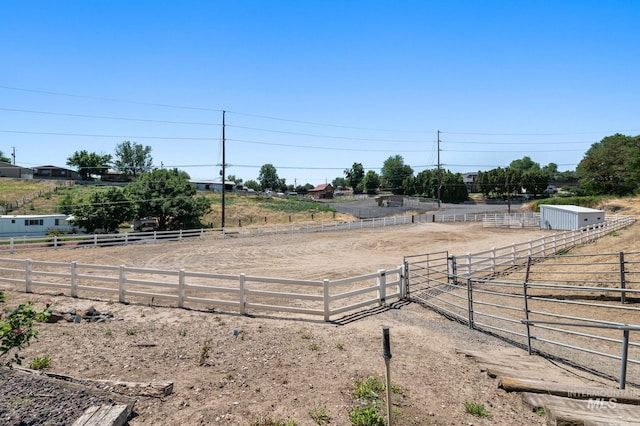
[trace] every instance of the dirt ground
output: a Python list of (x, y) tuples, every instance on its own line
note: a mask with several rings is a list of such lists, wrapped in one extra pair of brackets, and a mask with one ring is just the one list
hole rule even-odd
[[(452, 322), (418, 305), (400, 303), (385, 309), (376, 308), (327, 322), (299, 315), (253, 312), (244, 317), (220, 307), (202, 311), (71, 298), (60, 295), (27, 295), (10, 290), (9, 305), (27, 299), (39, 304), (50, 299), (57, 309), (86, 309), (93, 305), (99, 312), (112, 312), (115, 319), (101, 323), (64, 323), (40, 325), (40, 339), (23, 351), (27, 362), (34, 357), (50, 356), (52, 362), (49, 371), (81, 378), (135, 381), (173, 381), (174, 393), (164, 398), (140, 397), (136, 402), (130, 425), (269, 425), (268, 420), (294, 419), (297, 425), (318, 425), (311, 415), (325, 408), (332, 425), (349, 425), (349, 413), (357, 404), (352, 395), (355, 382), (372, 374), (384, 378), (385, 366), (382, 356), (381, 326), (390, 326), (392, 355), (391, 366), (392, 383), (396, 388), (393, 400), (395, 425), (489, 425), (544, 424), (546, 420), (526, 407), (518, 394), (508, 394), (498, 388), (496, 380), (487, 377), (474, 362), (456, 352), (460, 349), (496, 351), (519, 351), (501, 342)], [(480, 224), (442, 224), (428, 223), (368, 230), (273, 236), (238, 239), (174, 242), (155, 245), (24, 252), (12, 256), (30, 259), (175, 269), (288, 278), (315, 279), (355, 276), (401, 265), (403, 256), (447, 250), (454, 254), (480, 251), (537, 238), (547, 231), (483, 229)], [(492, 416), (484, 419), (465, 412), (464, 402), (482, 403)]]

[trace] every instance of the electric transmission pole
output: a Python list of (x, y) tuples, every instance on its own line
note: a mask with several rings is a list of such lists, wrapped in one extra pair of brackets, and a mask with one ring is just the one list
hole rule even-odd
[(438, 206), (440, 209), (441, 205), (441, 193), (442, 181), (441, 174), (440, 151), (440, 135), (441, 131), (439, 129), (437, 132), (437, 185), (438, 183), (437, 192)]
[(225, 221), (225, 162), (225, 115), (226, 111), (223, 110), (222, 113), (222, 173), (222, 197), (221, 201), (222, 205), (221, 226), (224, 233)]

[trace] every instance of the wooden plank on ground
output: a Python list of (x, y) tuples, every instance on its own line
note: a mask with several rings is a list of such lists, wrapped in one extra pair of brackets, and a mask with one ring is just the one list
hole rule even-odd
[(629, 391), (612, 388), (588, 386), (583, 386), (579, 385), (530, 379), (507, 377), (504, 376), (500, 378), (498, 386), (508, 392), (516, 392), (539, 393), (553, 395), (568, 398), (578, 399), (603, 398), (607, 400), (611, 399), (615, 399), (617, 403), (623, 404), (640, 405), (640, 392)]
[(131, 396), (165, 397), (171, 394), (173, 390), (173, 382), (130, 382), (109, 380), (89, 379), (78, 379), (70, 376), (52, 373), (47, 373), (47, 376), (53, 378), (71, 383), (75, 383), (87, 386), (87, 385), (96, 386), (109, 392), (117, 393), (122, 395)]
[(540, 407), (544, 409), (547, 420), (547, 424), (561, 426), (635, 426), (640, 425), (640, 406), (623, 404), (605, 398), (588, 400), (582, 400), (535, 393), (522, 393), (524, 402), (534, 409)]
[(80, 418), (75, 421), (72, 426), (122, 426), (126, 423), (130, 413), (128, 405), (102, 405), (100, 406), (93, 406), (87, 409)]

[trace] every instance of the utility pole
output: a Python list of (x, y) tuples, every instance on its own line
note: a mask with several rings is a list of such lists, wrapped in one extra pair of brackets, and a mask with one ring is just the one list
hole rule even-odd
[(440, 135), (441, 131), (439, 129), (437, 132), (437, 179), (438, 183), (437, 192), (438, 206), (440, 209), (441, 205), (441, 191), (442, 183), (441, 174), (440, 151)]
[(15, 159), (16, 157), (16, 148), (14, 147), (12, 147), (12, 153), (13, 163), (11, 164), (15, 165), (16, 163)]
[(225, 161), (226, 163), (225, 156), (225, 115), (226, 111), (224, 109), (222, 112), (222, 197), (221, 201), (222, 205), (221, 226), (224, 233), (225, 221)]

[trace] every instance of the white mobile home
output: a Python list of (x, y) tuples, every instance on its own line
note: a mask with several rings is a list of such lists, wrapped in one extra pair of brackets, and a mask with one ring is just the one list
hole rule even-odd
[(596, 225), (604, 222), (605, 218), (605, 214), (604, 210), (599, 210), (573, 205), (548, 205), (540, 204), (540, 229), (565, 230), (577, 230), (584, 227)]
[(63, 214), (55, 214), (53, 215), (0, 215), (0, 236), (4, 237), (19, 236), (33, 236), (46, 235), (48, 231), (71, 232), (74, 227), (70, 222), (71, 216)]

